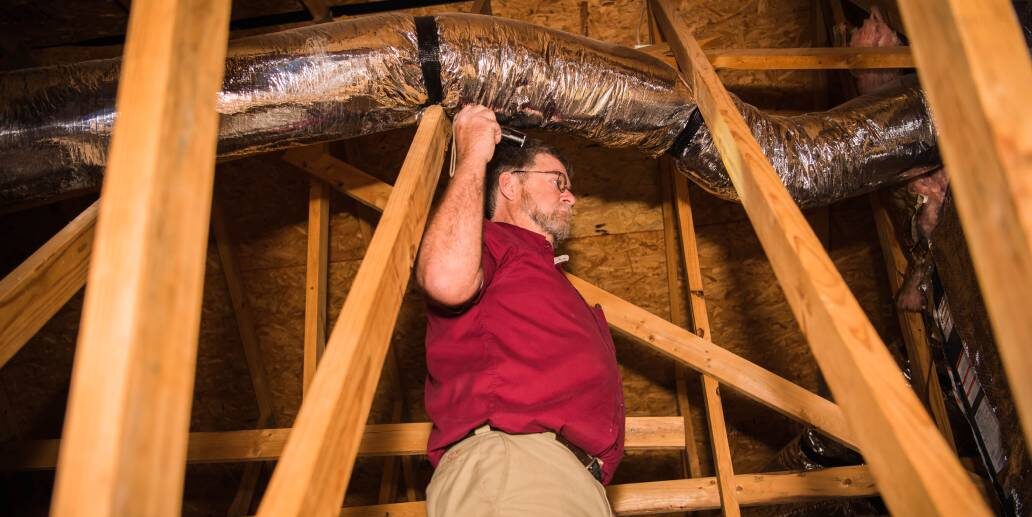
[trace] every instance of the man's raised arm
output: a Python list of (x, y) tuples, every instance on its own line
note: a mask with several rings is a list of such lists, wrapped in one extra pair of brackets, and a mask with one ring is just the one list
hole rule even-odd
[(455, 172), (436, 211), (432, 216), (423, 237), (416, 267), (416, 279), (426, 294), (439, 304), (452, 307), (459, 306), (470, 300), (480, 289), (483, 276), (481, 262), (484, 209), (484, 187), (487, 165), (494, 153), (495, 145), (501, 140), (501, 130), (492, 111), (484, 106), (465, 106), (455, 118), (453, 135), (457, 156)]

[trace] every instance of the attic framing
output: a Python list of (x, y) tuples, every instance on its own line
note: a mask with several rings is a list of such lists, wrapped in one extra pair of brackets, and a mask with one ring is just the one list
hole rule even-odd
[[(315, 147), (288, 152), (283, 157), (313, 175), (312, 216), (319, 230), (309, 244), (310, 303), (306, 305), (305, 398), (294, 428), (189, 434), (188, 420), (200, 308), (200, 285), (214, 171), (215, 93), (221, 80), (229, 1), (134, 1), (118, 98), (119, 112), (102, 197), (0, 283), (0, 367), (89, 279), (64, 439), (16, 444), (23, 455), (3, 458), (7, 468), (57, 468), (53, 515), (179, 514), (184, 465), (189, 461), (279, 460), (258, 515), (425, 515), (423, 502), (409, 502), (340, 510), (354, 459), (361, 454), (411, 455), (424, 453), (427, 424), (364, 425), (450, 137), (449, 122), (440, 107), (427, 108), (395, 186), (387, 185)], [(685, 80), (694, 87), (704, 117), (791, 306), (840, 405), (834, 404), (709, 342), (708, 332), (698, 336), (571, 275), (570, 279), (588, 302), (605, 306), (612, 327), (704, 374), (718, 476), (608, 487), (615, 513), (625, 515), (722, 507), (727, 515), (744, 506), (825, 497), (854, 497), (880, 493), (894, 513), (988, 515), (989, 508), (897, 368), (810, 227), (773, 172), (713, 70), (723, 58), (728, 66), (757, 67), (773, 54), (788, 55), (777, 67), (832, 69), (912, 65), (939, 78), (946, 73), (950, 56), (964, 55), (962, 67), (947, 70), (960, 81), (929, 80), (924, 83), (941, 125), (943, 155), (958, 181), (954, 188), (1007, 372), (1023, 372), (1029, 356), (1020, 349), (1032, 339), (1032, 324), (1022, 312), (1021, 295), (1032, 291), (1032, 165), (1029, 106), (1020, 101), (1021, 89), (1032, 83), (1026, 54), (1004, 0), (979, 3), (980, 19), (960, 0), (938, 10), (927, 0), (902, 0), (901, 9), (915, 49), (878, 52), (816, 48), (799, 56), (764, 49), (705, 54), (666, 0), (648, 1)], [(718, 382), (861, 450), (870, 465), (804, 473), (747, 475), (732, 473), (720, 422)], [(320, 351), (325, 322), (326, 191), (329, 186), (384, 213), (343, 310)], [(628, 419), (628, 447), (680, 448), (687, 446), (682, 418)], [(690, 208), (675, 177), (682, 240), (692, 293), (702, 290), (692, 279)], [(1011, 382), (1026, 434), (1032, 431), (1032, 383)], [(693, 329), (706, 328), (702, 296), (692, 299)], [(172, 145), (186, 141), (186, 152)]]

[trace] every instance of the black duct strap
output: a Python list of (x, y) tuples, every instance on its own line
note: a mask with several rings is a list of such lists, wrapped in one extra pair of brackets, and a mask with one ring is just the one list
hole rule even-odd
[(690, 116), (688, 122), (684, 128), (675, 139), (673, 145), (665, 152), (670, 155), (679, 158), (694, 136), (704, 123), (704, 120), (697, 106)]
[(439, 47), (439, 37), (435, 17), (431, 16), (414, 17), (420, 64), (424, 81), (428, 95), (427, 105), (439, 104), (443, 98), (443, 91), (441, 79), (441, 69)]

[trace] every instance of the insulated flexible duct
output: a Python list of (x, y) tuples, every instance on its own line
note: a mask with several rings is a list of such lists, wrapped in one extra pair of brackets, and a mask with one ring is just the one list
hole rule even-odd
[[(635, 147), (654, 157), (666, 151), (680, 159), (677, 167), (711, 193), (730, 199), (736, 198), (705, 126), (699, 125), (692, 93), (668, 65), (644, 53), (512, 20), (464, 14), (417, 18), (392, 14), (334, 22), (233, 41), (228, 51), (224, 84), (216, 105), (220, 114), (219, 157), (241, 156), (389, 130), (414, 124), (423, 106), (438, 102), (451, 112), (470, 102), (492, 107), (504, 124), (571, 132), (610, 147)], [(98, 188), (115, 114), (114, 104), (120, 61), (114, 59), (10, 72), (0, 75), (0, 210), (50, 200), (78, 191)], [(903, 87), (861, 98), (828, 112), (791, 117), (769, 116), (744, 103), (738, 103), (759, 141), (793, 196), (803, 205), (821, 204), (864, 192), (901, 178), (901, 172), (936, 159), (934, 131), (920, 90), (913, 81)]]

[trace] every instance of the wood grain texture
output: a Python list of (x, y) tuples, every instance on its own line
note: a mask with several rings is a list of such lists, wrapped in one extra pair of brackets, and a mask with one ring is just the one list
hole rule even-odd
[(470, 12), (477, 14), (488, 15), (492, 15), (492, 9), (491, 0), (474, 0), (471, 7)]
[[(871, 47), (867, 48), (847, 47), (725, 49), (706, 50), (705, 55), (715, 69), (722, 70), (732, 69), (741, 70), (846, 70), (915, 68), (914, 60), (909, 47)], [(677, 66), (669, 45), (661, 43), (642, 47), (637, 50), (647, 53), (664, 61), (673, 66)]]
[(909, 0), (898, 3), (919, 67), (919, 78), (926, 91), (939, 133), (940, 149), (950, 176), (952, 190), (997, 343), (1022, 424), (1027, 446), (1032, 435), (1032, 383), (1025, 380), (1032, 362), (1028, 347), (1032, 340), (1032, 318), (1028, 318), (1028, 295), (1032, 290), (1032, 105), (1027, 101), (1032, 83), (1032, 62), (1010, 1), (994, 0), (982, 2)]
[[(291, 428), (233, 430), (231, 431), (190, 433), (186, 460), (191, 463), (246, 462), (273, 460), (281, 456)], [(432, 423), (427, 422), (414, 423), (376, 424), (364, 426), (358, 450), (359, 456), (408, 456), (425, 455)], [(683, 421), (679, 416), (664, 417), (627, 417), (625, 424), (625, 446), (628, 451), (651, 450), (676, 450), (684, 447)], [(8, 444), (0, 449), (0, 471), (33, 470), (44, 470), (55, 468), (60, 439), (28, 441)]]
[[(687, 327), (688, 321), (683, 305), (682, 291), (678, 276), (678, 265), (680, 257), (677, 237), (676, 216), (674, 205), (674, 193), (670, 174), (665, 159), (661, 157), (658, 172), (663, 191), (664, 249), (666, 258), (667, 284), (670, 301), (670, 321), (682, 327)], [(684, 420), (686, 446), (683, 457), (684, 477), (697, 478), (703, 476), (701, 469), (700, 459), (692, 417), (692, 412), (687, 390), (687, 374), (682, 366), (675, 364), (675, 385), (678, 409)]]
[(304, 170), (313, 176), (326, 182), (338, 191), (355, 199), (370, 207), (381, 211), (385, 209), (391, 190), (389, 185), (353, 166), (326, 153), (323, 146), (319, 145), (292, 150), (283, 154), (283, 160)]
[[(691, 318), (691, 326), (697, 336), (710, 341), (712, 334), (705, 302), (704, 288), (687, 178), (679, 174), (665, 161), (664, 173), (672, 178), (674, 189), (674, 197), (688, 287)], [(737, 516), (741, 514), (737, 498), (729, 439), (719, 388), (718, 382), (709, 375), (703, 375), (701, 381), (709, 428), (711, 444), (722, 511), (725, 516)]]
[(605, 309), (608, 322), (613, 327), (636, 338), (643, 343), (682, 362), (701, 373), (708, 374), (744, 395), (789, 417), (814, 426), (847, 445), (853, 444), (855, 439), (846, 426), (846, 421), (840, 409), (833, 403), (683, 329), (621, 299), (573, 275), (566, 275), (589, 304), (599, 304)]
[(728, 171), (800, 325), (866, 459), (891, 510), (902, 515), (959, 513), (966, 515), (988, 515), (986, 504), (906, 383), (891, 356), (767, 160), (698, 44), (667, 1), (649, 0), (685, 76), (696, 92), (698, 104)]
[(397, 181), (344, 306), (332, 332), (309, 393), (302, 405), (290, 439), (274, 473), (258, 511), (258, 516), (333, 515), (341, 505), (397, 315), (406, 287), (450, 136), (450, 125), (441, 107), (432, 106), (425, 111)]
[[(913, 385), (916, 393), (929, 410), (937, 426), (949, 446), (956, 450), (955, 442), (946, 409), (944, 396), (933, 361), (923, 318), (921, 313), (907, 311), (896, 309), (902, 336), (913, 374)], [(880, 198), (881, 192), (874, 192), (869, 195), (876, 227), (880, 241), (883, 259), (887, 270), (891, 294), (895, 297), (902, 287), (908, 263), (907, 259), (897, 240), (892, 221)]]
[(326, 2), (326, 0), (299, 0), (310, 14), (314, 22), (319, 23), (332, 20), (332, 16), (329, 5)]
[(326, 339), (327, 283), (328, 266), (330, 190), (326, 183), (318, 179), (312, 179), (310, 185), (308, 222), (305, 296), (305, 312), (303, 354), (302, 393), (306, 394), (314, 375), (319, 361), (324, 351)]
[(99, 201), (94, 203), (73, 220), (10, 273), (0, 281), (0, 367), (6, 364), (43, 325), (74, 295), (85, 285), (98, 210)]
[(212, 206), (212, 228), (214, 232), (215, 242), (232, 307), (259, 410), (258, 427), (264, 427), (274, 423), (272, 416), (272, 398), (264, 363), (261, 357), (253, 314), (246, 296), (236, 254), (236, 241), (217, 199)]
[(221, 85), (227, 41), (229, 1), (174, 1), (138, 0), (133, 4), (116, 102), (119, 116), (115, 123), (106, 172), (80, 332), (52, 507), (52, 516), (178, 515), (180, 511), (203, 282), (217, 131), (216, 93)]
[[(751, 506), (809, 501), (833, 498), (865, 497), (878, 494), (873, 479), (863, 466), (853, 467), (840, 467), (808, 472), (786, 472), (735, 476), (734, 484), (743, 506)], [(714, 509), (721, 507), (714, 477), (693, 479), (613, 485), (605, 489), (615, 516), (626, 516)], [(425, 502), (345, 508), (339, 513), (343, 517), (422, 517), (426, 515)]]
[[(212, 205), (212, 228), (219, 257), (243, 350), (259, 411), (257, 427), (262, 428), (275, 424), (272, 408), (272, 396), (264, 364), (261, 357), (253, 316), (245, 295), (238, 263), (236, 257), (236, 242), (221, 207), (221, 202), (216, 198)], [(227, 512), (227, 517), (248, 515), (262, 467), (262, 464), (249, 464), (245, 468), (236, 492)]]

